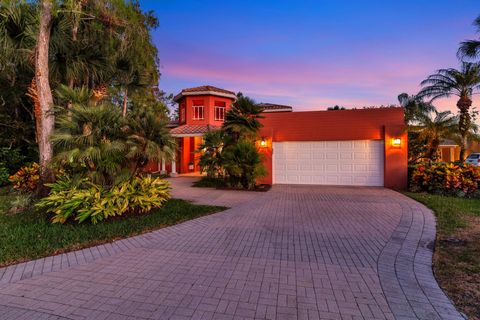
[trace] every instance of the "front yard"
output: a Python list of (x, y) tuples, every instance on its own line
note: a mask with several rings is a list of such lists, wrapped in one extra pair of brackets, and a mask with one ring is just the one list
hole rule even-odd
[(195, 205), (183, 200), (171, 199), (163, 207), (148, 214), (135, 216), (108, 221), (94, 225), (89, 223), (79, 224), (51, 224), (45, 214), (31, 210), (23, 213), (9, 214), (6, 210), (11, 197), (3, 192), (0, 196), (0, 266), (11, 264), (83, 248), (146, 232), (175, 224), (202, 216), (225, 210), (225, 207), (199, 205)]
[(469, 319), (480, 319), (480, 203), (480, 199), (470, 199), (449, 197), (420, 193), (407, 193), (407, 195), (424, 204), (435, 212), (437, 219), (437, 237), (433, 265), (435, 274), (440, 285), (454, 302), (458, 309), (468, 315)]

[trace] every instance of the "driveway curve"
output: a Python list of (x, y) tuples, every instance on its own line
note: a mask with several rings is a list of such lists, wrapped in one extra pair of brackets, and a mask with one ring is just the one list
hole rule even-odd
[(463, 319), (435, 281), (431, 268), (432, 250), (435, 235), (435, 221), (432, 213), (422, 205), (389, 189), (318, 186), (275, 185), (269, 192), (240, 192), (191, 188), (192, 178), (172, 178), (173, 196), (200, 203), (230, 206), (229, 210), (135, 237), (96, 247), (0, 269), (0, 319), (7, 319)]

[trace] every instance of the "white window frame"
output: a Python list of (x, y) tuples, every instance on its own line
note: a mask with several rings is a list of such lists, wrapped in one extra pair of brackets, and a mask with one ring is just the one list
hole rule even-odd
[[(215, 106), (214, 109), (214, 120), (217, 121), (224, 121), (225, 119), (226, 107), (224, 106)], [(218, 118), (217, 115), (217, 109), (223, 109), (222, 118)]]
[[(192, 119), (195, 120), (204, 120), (205, 118), (204, 106), (202, 105), (194, 105), (192, 108), (193, 113), (192, 115)], [(201, 117), (197, 117), (195, 116), (196, 114), (200, 115), (200, 109), (201, 111)], [(198, 112), (195, 111), (198, 109)]]

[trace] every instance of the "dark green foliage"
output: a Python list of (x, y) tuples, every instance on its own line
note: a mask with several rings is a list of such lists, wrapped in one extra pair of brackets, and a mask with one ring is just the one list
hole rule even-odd
[(199, 164), (202, 169), (202, 171), (206, 172), (208, 177), (214, 179), (224, 176), (224, 171), (222, 165), (222, 152), (224, 145), (226, 137), (224, 131), (220, 130), (215, 131), (211, 131), (203, 135), (203, 143), (199, 147), (199, 153), (201, 154)]
[[(457, 54), (460, 59), (469, 58), (474, 60), (480, 58), (480, 38), (477, 40), (467, 40), (460, 43), (460, 46)], [(476, 33), (480, 35), (480, 16), (478, 16), (473, 23), (476, 29)]]
[(149, 160), (158, 160), (162, 157), (170, 159), (176, 147), (175, 140), (171, 136), (166, 128), (166, 117), (163, 105), (138, 105), (124, 118), (119, 108), (109, 102), (103, 102), (96, 104), (86, 99), (91, 95), (83, 89), (71, 89), (62, 87), (62, 97), (70, 97), (70, 109), (59, 108), (57, 112), (57, 128), (52, 138), (56, 154), (54, 160), (58, 167), (67, 167), (67, 173), (88, 178), (91, 182), (105, 186), (111, 186), (137, 175), (140, 169), (147, 164)]
[[(71, 88), (97, 89), (105, 88), (112, 93), (110, 101), (120, 110), (124, 100), (131, 109), (136, 99), (142, 100), (142, 96), (153, 96), (157, 90), (159, 76), (157, 50), (151, 39), (150, 31), (158, 26), (158, 21), (152, 12), (142, 12), (138, 1), (112, 0), (96, 0), (76, 1), (56, 1), (50, 44), (50, 83), (52, 90), (58, 94), (54, 97), (57, 105), (67, 106), (71, 101), (60, 94), (62, 84)], [(36, 1), (4, 0), (0, 4), (0, 145), (20, 149), (27, 161), (37, 161), (35, 133), (35, 113), (31, 97), (27, 95), (34, 76), (34, 51), (38, 30), (38, 10)]]
[(262, 163), (262, 158), (255, 145), (255, 144), (247, 140), (242, 140), (228, 147), (222, 152), (222, 165), (227, 174), (227, 181), (230, 186), (235, 188), (240, 187), (249, 190), (253, 190), (256, 183), (256, 178), (264, 176), (266, 173), (265, 169)]
[(200, 159), (200, 164), (202, 171), (207, 172), (209, 178), (220, 178), (229, 186), (233, 188), (241, 188), (251, 190), (255, 188), (257, 178), (265, 175), (265, 169), (262, 162), (262, 158), (260, 153), (257, 149), (255, 142), (258, 138), (258, 131), (262, 126), (259, 119), (263, 110), (251, 99), (239, 93), (235, 102), (227, 113), (221, 130), (204, 134), (204, 141), (199, 150), (201, 154)]
[(250, 98), (241, 95), (233, 104), (231, 109), (226, 114), (224, 123), (222, 127), (225, 132), (231, 139), (231, 143), (235, 143), (241, 139), (250, 139), (248, 140), (256, 139), (259, 130), (262, 126), (258, 119), (262, 118), (261, 114), (262, 108), (257, 105), (255, 101)]
[(346, 110), (346, 108), (342, 106), (335, 105), (334, 107), (328, 107), (327, 110), (331, 111), (342, 110)]

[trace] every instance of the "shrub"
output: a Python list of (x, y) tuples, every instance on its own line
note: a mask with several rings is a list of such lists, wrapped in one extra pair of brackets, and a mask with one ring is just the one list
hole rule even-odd
[(39, 165), (36, 163), (34, 163), (29, 166), (25, 166), (20, 169), (13, 175), (8, 178), (12, 184), (14, 189), (18, 191), (25, 192), (32, 192), (36, 190), (39, 179)]
[(6, 166), (8, 173), (12, 173), (16, 171), (21, 167), (22, 163), (25, 159), (25, 156), (22, 155), (20, 149), (14, 149), (7, 147), (1, 147), (0, 150), (0, 164), (1, 162), (5, 168)]
[(0, 162), (0, 186), (4, 186), (4, 185), (8, 184), (9, 180), (9, 171), (6, 164), (2, 162)]
[(480, 167), (473, 166), (468, 164), (458, 164), (438, 162), (427, 162), (416, 165), (413, 171), (411, 181), (411, 187), (412, 191), (424, 191), (439, 194), (461, 196), (470, 196), (475, 194), (478, 188), (480, 179)]
[(30, 209), (33, 201), (33, 197), (32, 194), (24, 194), (20, 193), (20, 194), (13, 195), (8, 206), (9, 210), (8, 208), (9, 213), (14, 214), (20, 213)]
[(266, 175), (266, 171), (263, 165), (261, 156), (253, 142), (247, 141), (240, 141), (234, 145), (227, 147), (223, 152), (223, 165), (228, 175), (228, 182), (231, 187), (241, 187), (249, 190), (254, 189), (256, 182), (256, 178)]
[(87, 181), (86, 179), (76, 182), (70, 179), (64, 179), (49, 185), (51, 191), (49, 195), (38, 202), (36, 206), (53, 214), (51, 221), (54, 223), (64, 223), (68, 221), (75, 221), (79, 223), (89, 220), (94, 224), (107, 219), (125, 214), (141, 214), (146, 213), (155, 208), (161, 207), (170, 197), (170, 185), (167, 181), (149, 176), (137, 177), (109, 188)]

